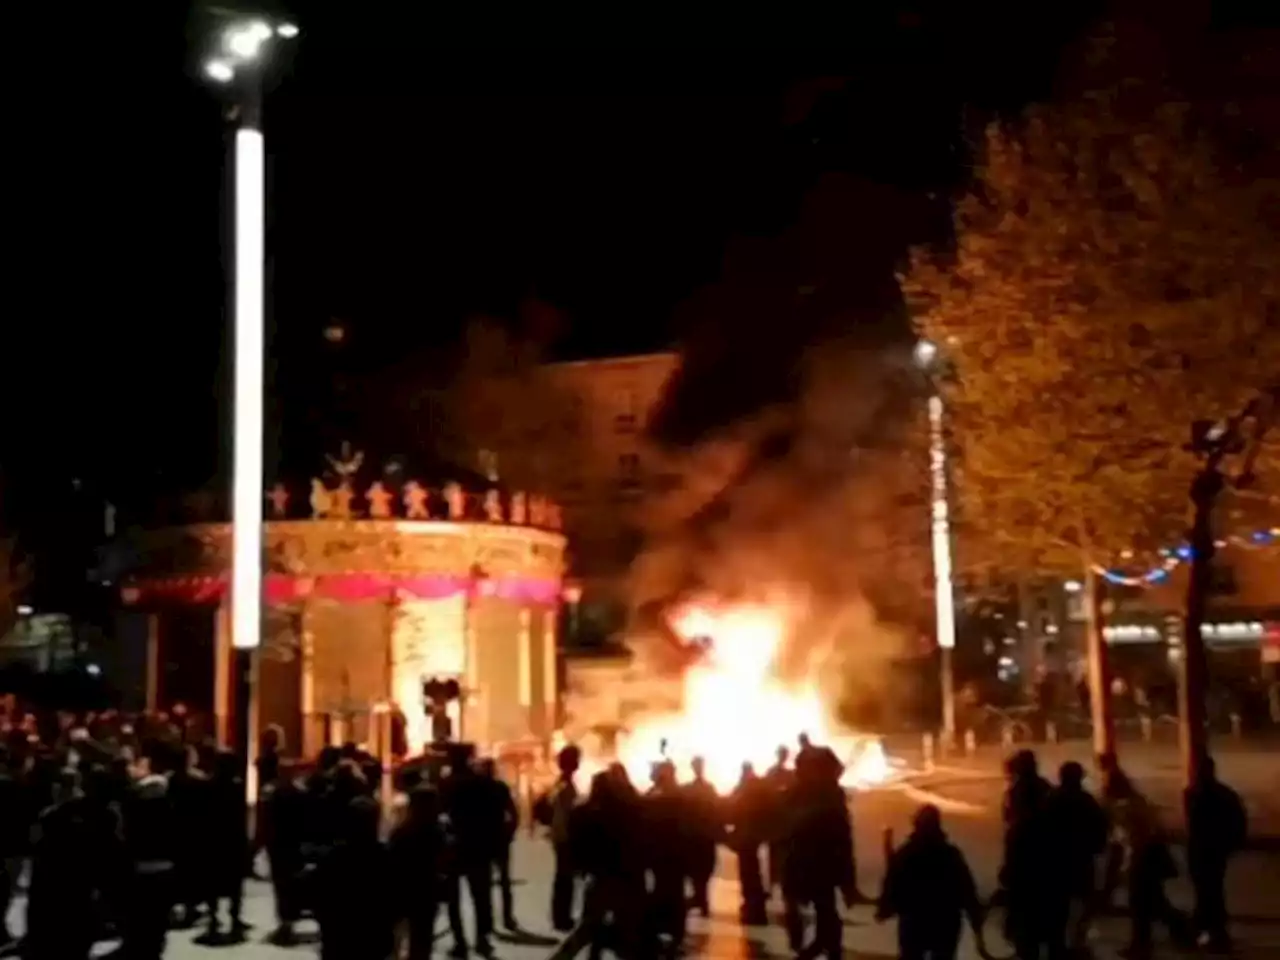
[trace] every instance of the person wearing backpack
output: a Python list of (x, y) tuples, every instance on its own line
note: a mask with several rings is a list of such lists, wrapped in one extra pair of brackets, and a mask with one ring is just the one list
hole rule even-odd
[(1201, 945), (1217, 950), (1229, 950), (1228, 918), (1225, 895), (1225, 882), (1230, 857), (1243, 847), (1247, 836), (1247, 815), (1240, 795), (1217, 778), (1216, 766), (1212, 758), (1202, 757), (1196, 778), (1183, 794), (1187, 833), (1187, 866), (1194, 893), (1194, 921)]

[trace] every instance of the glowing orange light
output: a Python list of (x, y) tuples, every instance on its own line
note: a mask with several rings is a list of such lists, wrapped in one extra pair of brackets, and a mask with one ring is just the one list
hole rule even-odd
[(637, 784), (648, 784), (651, 763), (663, 756), (677, 764), (682, 779), (687, 775), (689, 762), (695, 755), (704, 758), (707, 778), (721, 793), (730, 791), (740, 778), (742, 765), (749, 762), (761, 774), (774, 762), (775, 749), (781, 744), (794, 745), (802, 732), (818, 743), (830, 746), (846, 765), (842, 783), (855, 789), (882, 783), (894, 776), (893, 768), (877, 737), (842, 732), (834, 726), (814, 679), (792, 685), (778, 679), (776, 663), (788, 633), (788, 618), (784, 607), (745, 604), (722, 606), (698, 602), (681, 608), (670, 617), (671, 628), (683, 641), (705, 643), (705, 654), (684, 676), (683, 711), (643, 718), (618, 742), (618, 758)]

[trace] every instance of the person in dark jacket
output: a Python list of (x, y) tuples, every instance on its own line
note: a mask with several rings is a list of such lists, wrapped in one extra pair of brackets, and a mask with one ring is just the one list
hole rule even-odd
[[(208, 928), (197, 941), (207, 945), (242, 941), (247, 927), (242, 917), (243, 884), (250, 847), (248, 832), (248, 815), (244, 781), (240, 773), (240, 763), (236, 755), (228, 751), (217, 751), (212, 759), (213, 771), (208, 783), (207, 820), (199, 826), (207, 840), (206, 866), (208, 873), (205, 883)], [(220, 916), (220, 908), (223, 901), (227, 902), (228, 928), (223, 931)]]
[(760, 847), (765, 835), (771, 800), (770, 789), (764, 780), (756, 775), (751, 763), (743, 763), (741, 778), (729, 800), (729, 843), (737, 854), (742, 901), (739, 918), (744, 925), (767, 925), (768, 919), (766, 909), (767, 893), (764, 886), (760, 860)]
[(325, 855), (318, 872), (316, 913), (321, 935), (321, 960), (386, 960), (393, 948), (396, 902), (387, 850), (378, 837), (380, 811), (376, 802), (366, 796), (350, 801), (340, 818), (337, 842)]
[(388, 847), (392, 873), (398, 898), (397, 915), (406, 922), (409, 941), (409, 960), (429, 960), (432, 954), (435, 936), (435, 924), (440, 905), (449, 894), (446, 884), (446, 835), (441, 822), (441, 805), (437, 792), (429, 786), (418, 786), (410, 793), (405, 820), (393, 832)]
[(1052, 932), (1054, 943), (1065, 942), (1071, 949), (1083, 949), (1090, 915), (1096, 900), (1098, 860), (1105, 849), (1110, 833), (1110, 825), (1102, 804), (1084, 789), (1084, 768), (1077, 762), (1065, 762), (1059, 770), (1059, 783), (1047, 799), (1045, 813), (1048, 838), (1053, 847), (1049, 861), (1056, 870), (1061, 870), (1066, 894), (1059, 902), (1063, 910), (1053, 921), (1061, 927)]
[(158, 741), (147, 741), (134, 765), (134, 782), (124, 801), (122, 815), (126, 851), (130, 872), (124, 893), (121, 954), (129, 960), (161, 960), (165, 951), (170, 914), (174, 898), (175, 859), (177, 848), (177, 826), (172, 801), (168, 791), (168, 778), (174, 765), (170, 747)]
[(510, 868), (512, 846), (519, 827), (519, 815), (511, 789), (505, 781), (498, 777), (495, 763), (490, 757), (478, 762), (477, 769), (486, 799), (485, 806), (494, 838), (493, 863), (496, 869), (502, 909), (502, 924), (508, 930), (516, 930), (520, 927), (515, 918)]
[[(837, 893), (848, 907), (857, 901), (852, 824), (846, 797), (838, 782), (840, 765), (831, 761), (821, 748), (810, 748), (810, 752), (797, 757), (796, 780), (790, 795), (788, 824), (785, 834), (786, 853), (783, 863), (783, 886), (788, 940), (797, 956), (806, 960), (824, 954), (830, 960), (838, 960), (842, 955), (843, 927), (837, 905)], [(801, 911), (805, 905), (813, 906), (815, 927), (814, 938), (808, 945), (803, 945), (804, 927)]]
[(97, 928), (94, 913), (95, 873), (85, 858), (94, 851), (93, 823), (86, 803), (79, 790), (79, 777), (72, 769), (62, 773), (58, 801), (41, 815), (36, 828), (27, 911), (27, 931), (22, 948), (23, 960), (86, 960), (94, 942)]
[(301, 915), (301, 875), (305, 865), (304, 853), (307, 821), (307, 798), (296, 781), (293, 768), (283, 762), (278, 769), (276, 781), (266, 787), (263, 800), (261, 840), (267, 854), (277, 918), (277, 927), (270, 936), (271, 942), (282, 947), (296, 944), (295, 925)]
[(27, 854), (33, 815), (40, 812), (32, 809), (29, 790), (10, 767), (10, 754), (7, 748), (0, 747), (0, 948), (14, 941), (8, 927), (8, 912), (22, 861)]
[(967, 917), (976, 937), (981, 934), (982, 910), (972, 873), (962, 852), (949, 841), (942, 827), (940, 810), (934, 805), (925, 805), (915, 813), (912, 835), (890, 857), (876, 914), (877, 921), (898, 918), (898, 939), (900, 960), (954, 960), (958, 949), (963, 919)]
[(724, 838), (723, 802), (715, 789), (705, 777), (705, 760), (696, 756), (691, 762), (693, 779), (682, 787), (686, 833), (687, 872), (692, 890), (691, 908), (706, 917), (710, 916), (708, 897), (710, 880), (715, 871), (718, 845)]
[(1054, 938), (1065, 931), (1067, 888), (1061, 873), (1047, 868), (1053, 850), (1046, 812), (1052, 788), (1039, 773), (1035, 754), (1023, 749), (1009, 759), (1006, 765), (1008, 784), (1003, 803), (1004, 836), (1002, 865), (999, 872), (1000, 894), (1006, 906), (1006, 936), (1020, 960), (1037, 960), (1045, 951), (1053, 955), (1060, 949)]
[(1187, 865), (1195, 896), (1194, 921), (1201, 944), (1215, 950), (1225, 951), (1230, 949), (1225, 888), (1227, 870), (1230, 857), (1244, 846), (1247, 835), (1247, 814), (1239, 794), (1218, 779), (1213, 758), (1205, 757), (1199, 761), (1197, 779), (1186, 789), (1184, 796), (1185, 820), (1187, 827)]

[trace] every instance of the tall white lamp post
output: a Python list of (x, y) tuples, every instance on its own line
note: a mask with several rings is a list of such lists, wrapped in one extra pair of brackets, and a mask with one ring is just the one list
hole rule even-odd
[(943, 734), (949, 742), (954, 742), (956, 729), (953, 653), (956, 643), (953, 565), (949, 509), (948, 468), (944, 423), (944, 403), (932, 381), (939, 362), (939, 352), (935, 343), (923, 340), (916, 344), (914, 354), (917, 365), (931, 377), (931, 390), (928, 402), (930, 437), (930, 463), (932, 484), (931, 507), (931, 532), (935, 587), (936, 640), (940, 655), (940, 660)]
[[(235, 106), (234, 179), (234, 353), (232, 519), (231, 640), (234, 648), (256, 652), (261, 640), (264, 459), (265, 322), (265, 155), (261, 119), (262, 79), (275, 44), (298, 36), (297, 26), (255, 18), (243, 19), (227, 14), (216, 37), (214, 53), (204, 63), (205, 76), (232, 91)], [(257, 654), (252, 654), (249, 686), (246, 790), (252, 803), (257, 797), (256, 765), (258, 713)]]

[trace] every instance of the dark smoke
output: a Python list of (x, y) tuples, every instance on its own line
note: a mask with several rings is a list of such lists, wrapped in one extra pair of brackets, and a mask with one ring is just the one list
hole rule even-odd
[(794, 399), (778, 402), (685, 448), (667, 446), (668, 467), (681, 481), (654, 502), (645, 519), (645, 547), (632, 567), (631, 596), (639, 623), (659, 621), (663, 610), (689, 596), (710, 596), (726, 600), (757, 600), (777, 592), (803, 597), (810, 614), (793, 655), (797, 670), (814, 645), (829, 645), (874, 659), (901, 654), (901, 639), (928, 627), (928, 454), (919, 383), (898, 349), (860, 347), (851, 337), (804, 350), (794, 372), (796, 388)]

